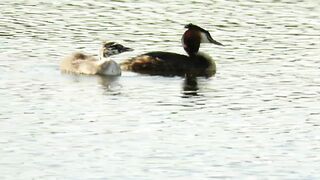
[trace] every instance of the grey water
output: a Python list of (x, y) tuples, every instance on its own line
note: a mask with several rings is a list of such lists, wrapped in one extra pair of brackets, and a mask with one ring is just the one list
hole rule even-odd
[[(36, 0), (0, 0), (0, 179), (320, 179), (320, 1), (308, 0), (241, 0), (237, 1), (217, 0), (172, 1), (166, 0), (149, 1), (59, 0), (52, 1)], [(184, 30), (184, 24), (194, 23), (210, 31), (213, 38), (226, 45), (222, 47), (204, 43), (199, 49), (212, 57), (217, 65), (217, 74), (210, 78), (197, 78), (194, 87), (186, 88), (184, 78), (143, 75), (125, 71), (119, 78), (65, 74), (60, 72), (59, 65), (61, 59), (72, 52), (79, 51), (96, 54), (102, 40), (116, 41), (135, 50), (115, 56), (114, 60), (119, 62), (142, 53), (157, 50), (184, 53), (180, 40)]]

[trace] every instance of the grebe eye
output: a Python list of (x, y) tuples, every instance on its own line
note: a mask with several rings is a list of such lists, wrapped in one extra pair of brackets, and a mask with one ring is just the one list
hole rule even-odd
[(185, 25), (185, 28), (189, 28), (194, 25), (192, 23), (188, 23), (190, 24)]
[(122, 49), (124, 47), (122, 45), (118, 44), (117, 44), (116, 48), (118, 49)]
[(105, 47), (107, 48), (112, 46), (116, 43), (113, 42), (108, 42), (104, 44), (104, 48)]

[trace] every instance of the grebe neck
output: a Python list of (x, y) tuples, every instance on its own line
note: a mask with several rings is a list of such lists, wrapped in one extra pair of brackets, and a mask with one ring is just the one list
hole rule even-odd
[(201, 41), (201, 34), (197, 31), (193, 29), (188, 29), (184, 34), (182, 37), (182, 44), (184, 49), (188, 54), (190, 57), (196, 55), (199, 50)]
[(104, 55), (103, 49), (102, 47), (99, 51), (98, 57), (99, 61), (101, 61), (105, 58)]

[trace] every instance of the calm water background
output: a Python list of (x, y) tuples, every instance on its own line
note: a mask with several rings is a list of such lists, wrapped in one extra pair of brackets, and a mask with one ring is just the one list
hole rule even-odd
[[(320, 179), (320, 13), (320, 1), (307, 0), (293, 1), (223, 1), (196, 0), (191, 2), (160, 0), (154, 2), (140, 1), (111, 1), (97, 0), (75, 1), (63, 0), (51, 1), (19, 0), (15, 1), (1, 0), (0, 7), (0, 179), (207, 179), (211, 178), (308, 179)], [(96, 53), (103, 39), (117, 41), (136, 50), (114, 57), (118, 61), (149, 51), (158, 50), (184, 53), (180, 43), (181, 36), (184, 31), (183, 26), (190, 22), (197, 24), (209, 30), (214, 38), (227, 46), (222, 47), (206, 44), (200, 48), (215, 59), (217, 64), (217, 75), (209, 79), (198, 78), (198, 91), (183, 91), (184, 78), (141, 75), (127, 72), (117, 79), (95, 76), (79, 76), (60, 73), (58, 65), (62, 57), (75, 51)]]

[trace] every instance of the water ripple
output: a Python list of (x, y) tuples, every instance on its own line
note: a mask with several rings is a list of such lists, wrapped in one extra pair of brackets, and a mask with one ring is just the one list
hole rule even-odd
[[(319, 57), (320, 43), (320, 5), (318, 1), (306, 0), (296, 1), (274, 0), (226, 1), (195, 0), (191, 2), (162, 0), (156, 2), (136, 1), (103, 1), (99, 0), (71, 1), (64, 0), (54, 1), (17, 1), (1, 0), (0, 43), (0, 124), (1, 128), (0, 153), (1, 179), (9, 179), (13, 177), (20, 179), (86, 179), (90, 178), (105, 179), (166, 179), (170, 178), (189, 179), (228, 178), (255, 179), (319, 179), (319, 152), (320, 84)], [(148, 51), (159, 50), (184, 53), (180, 43), (183, 26), (190, 21), (209, 30), (214, 38), (227, 46), (220, 47), (204, 44), (200, 49), (213, 57), (217, 65), (217, 76), (207, 79), (198, 77), (192, 86), (186, 86), (185, 78), (149, 76), (126, 72), (119, 78), (111, 78), (95, 76), (82, 76), (60, 73), (58, 65), (62, 57), (74, 51), (83, 51), (94, 54), (102, 40), (114, 40), (132, 47), (135, 51), (117, 56), (114, 60), (119, 61)]]

